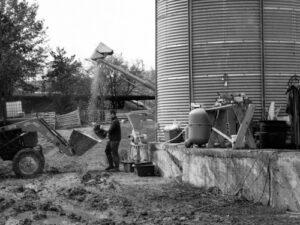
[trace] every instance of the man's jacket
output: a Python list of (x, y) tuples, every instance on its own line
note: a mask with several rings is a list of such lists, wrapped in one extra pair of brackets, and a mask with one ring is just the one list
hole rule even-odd
[(118, 118), (115, 117), (112, 121), (111, 125), (108, 131), (108, 137), (110, 141), (120, 141), (121, 139), (121, 130), (120, 123), (118, 119)]

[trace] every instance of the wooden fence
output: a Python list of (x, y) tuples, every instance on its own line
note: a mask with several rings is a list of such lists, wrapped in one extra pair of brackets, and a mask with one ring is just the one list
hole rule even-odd
[(52, 128), (57, 129), (65, 129), (79, 127), (81, 126), (81, 122), (78, 108), (77, 110), (74, 111), (66, 114), (60, 115), (58, 115), (54, 112), (40, 112), (27, 114), (26, 113), (24, 117), (27, 119), (36, 118), (43, 118)]
[(35, 113), (25, 114), (25, 116), (23, 116), (27, 119), (36, 118), (43, 118), (52, 128), (56, 129), (56, 113), (54, 112), (39, 112)]
[[(73, 128), (92, 123), (92, 122), (97, 123), (110, 123), (111, 121), (109, 110), (96, 110), (92, 112), (90, 111), (78, 109), (74, 111), (66, 114), (60, 115), (58, 115), (54, 112), (41, 112), (28, 114), (24, 114), (26, 119), (35, 118), (43, 118), (52, 128), (57, 129), (66, 129)], [(127, 113), (123, 112), (117, 112), (117, 116), (119, 120), (127, 120)]]
[[(110, 112), (109, 110), (96, 110), (92, 111), (84, 110), (80, 110), (80, 117), (82, 124), (88, 124), (93, 122), (96, 123), (111, 123)], [(127, 113), (120, 112), (119, 114), (117, 111), (117, 116), (119, 120), (127, 120)]]
[(81, 126), (81, 122), (79, 113), (79, 109), (78, 109), (74, 111), (66, 114), (61, 115), (57, 115), (56, 118), (56, 129), (68, 128), (72, 128), (79, 127)]
[(105, 122), (106, 116), (105, 111), (103, 110), (95, 110), (91, 111), (85, 110), (80, 110), (79, 115), (80, 115), (80, 119), (83, 125), (84, 124), (88, 124), (93, 122), (98, 123), (100, 123)]

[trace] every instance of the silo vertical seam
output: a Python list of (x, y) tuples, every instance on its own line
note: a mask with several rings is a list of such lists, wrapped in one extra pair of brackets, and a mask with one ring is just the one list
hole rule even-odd
[(295, 7), (293, 11), (294, 13), (294, 17), (295, 29), (295, 33), (294, 46), (295, 46), (294, 50), (295, 60), (295, 64), (298, 65), (298, 68), (296, 65), (295, 71), (295, 75), (297, 75), (297, 71), (298, 71), (299, 65), (297, 63), (297, 28), (298, 30), (297, 21), (296, 6), (295, 4)]
[[(293, 51), (294, 58), (294, 62), (296, 66), (297, 64), (296, 49), (297, 33), (297, 24), (296, 17), (295, 8), (293, 8), (292, 15), (292, 19), (293, 27), (295, 27), (294, 32), (294, 53)], [(297, 67), (293, 67), (295, 68), (294, 72), (296, 76), (297, 73)]]
[[(155, 76), (156, 74), (155, 81), (156, 88), (155, 91), (155, 122), (157, 123), (158, 119), (157, 121), (158, 114), (157, 99), (158, 94), (157, 91), (157, 71), (158, 67), (157, 66), (158, 44), (157, 45), (158, 39), (158, 33), (157, 24), (158, 12), (157, 8), (158, 6), (157, 1), (159, 0), (156, 0), (155, 3), (155, 35)], [(158, 135), (155, 128), (155, 140), (157, 143), (158, 139)]]
[(188, 31), (189, 39), (189, 75), (189, 86), (190, 84), (189, 91), (189, 95), (190, 93), (189, 100), (189, 105), (191, 111), (191, 103), (194, 102), (194, 96), (193, 98), (194, 93), (193, 88), (193, 72), (192, 65), (193, 67), (192, 59), (193, 61), (192, 48), (192, 0), (188, 0), (188, 12), (189, 16), (188, 23), (189, 27)]
[(265, 119), (266, 108), (265, 99), (265, 75), (264, 54), (264, 0), (260, 0), (260, 16), (261, 40), (261, 85), (262, 103), (262, 119)]

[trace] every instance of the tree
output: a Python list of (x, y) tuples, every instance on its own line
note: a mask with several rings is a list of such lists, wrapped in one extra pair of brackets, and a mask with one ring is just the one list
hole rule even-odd
[(27, 90), (32, 90), (32, 87), (25, 82), (30, 78), (33, 77), (43, 68), (46, 57), (47, 50), (43, 45), (45, 42), (46, 35), (44, 25), (42, 20), (37, 20), (36, 16), (38, 8), (38, 4), (28, 4), (25, 0), (21, 1), (17, 0), (0, 0), (0, 84), (1, 96), (7, 97), (12, 95), (14, 88), (21, 87)]
[(50, 91), (53, 92), (58, 92), (62, 94), (63, 95), (73, 95), (74, 93), (74, 84), (78, 81), (77, 77), (80, 73), (80, 69), (83, 67), (79, 61), (75, 60), (75, 55), (68, 57), (66, 52), (64, 49), (65, 48), (61, 48), (57, 47), (56, 52), (52, 51), (51, 50), (50, 54), (53, 58), (54, 59), (50, 62), (50, 66), (48, 71), (45, 77), (50, 84)]
[[(108, 83), (107, 92), (112, 96), (129, 95), (133, 90), (135, 86), (135, 81), (131, 79), (125, 77), (119, 72), (105, 65), (100, 65), (103, 72), (106, 75)], [(124, 60), (121, 54), (118, 56), (113, 56), (106, 59), (109, 62), (114, 65), (121, 67), (126, 70), (129, 70), (128, 65)], [(138, 65), (136, 66), (132, 66), (130, 72), (137, 73), (139, 70)]]
[[(141, 85), (136, 82), (136, 81), (128, 77), (124, 76), (121, 72), (117, 71), (106, 65), (101, 63), (97, 66), (99, 66), (100, 75), (105, 77), (98, 84), (106, 87), (104, 88), (99, 88), (99, 90), (104, 90), (107, 92), (102, 94), (109, 95), (113, 97), (122, 96), (127, 96), (138, 91), (137, 87)], [(130, 67), (123, 59), (122, 54), (117, 56), (112, 56), (104, 59), (114, 65), (118, 66), (141, 78), (142, 78), (145, 71), (144, 64), (142, 60), (137, 60)], [(117, 101), (112, 101), (112, 107), (115, 108), (122, 107), (125, 102)], [(140, 90), (139, 94), (145, 94), (144, 90)]]
[[(156, 80), (156, 71), (153, 69), (149, 70), (145, 70), (145, 68), (143, 60), (139, 59), (137, 59), (128, 69), (129, 72), (134, 75), (140, 78), (149, 83), (151, 83), (155, 84)], [(138, 95), (154, 95), (155, 93), (154, 94), (155, 91), (146, 87), (142, 84), (138, 82), (135, 82), (134, 85), (135, 86), (131, 93), (134, 93)]]
[(64, 113), (74, 109), (76, 106), (74, 101), (74, 97), (78, 95), (90, 95), (90, 90), (91, 80), (88, 74), (88, 72), (84, 70), (81, 63), (75, 59), (75, 55), (68, 57), (66, 51), (62, 48), (57, 48), (55, 52), (51, 50), (50, 55), (54, 58), (49, 64), (50, 66), (47, 74), (43, 77), (46, 82), (49, 83), (49, 91), (53, 93), (59, 93), (61, 96), (57, 98), (56, 107), (58, 113)]

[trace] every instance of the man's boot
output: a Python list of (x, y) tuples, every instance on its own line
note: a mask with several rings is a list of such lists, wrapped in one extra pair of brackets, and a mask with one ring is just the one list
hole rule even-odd
[(109, 166), (104, 170), (108, 171), (114, 169), (114, 167), (113, 166)]

